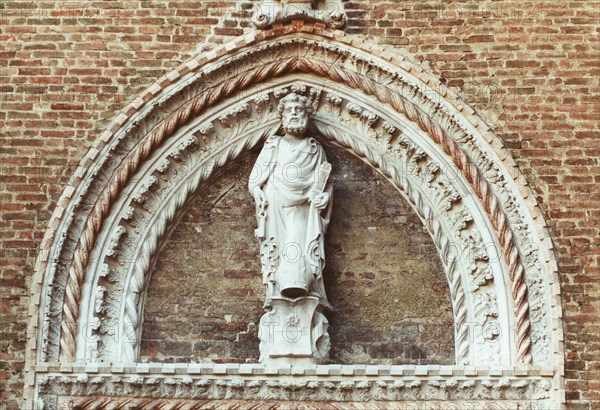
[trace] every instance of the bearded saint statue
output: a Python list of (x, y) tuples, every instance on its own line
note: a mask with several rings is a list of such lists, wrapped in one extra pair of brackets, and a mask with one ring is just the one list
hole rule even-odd
[(255, 200), (258, 225), (255, 234), (261, 241), (260, 249), (263, 281), (266, 289), (265, 308), (271, 308), (273, 297), (295, 299), (305, 296), (318, 297), (320, 309), (330, 308), (325, 291), (322, 274), (325, 263), (324, 238), (330, 220), (332, 197), (332, 185), (328, 178), (331, 168), (321, 144), (313, 138), (306, 135), (308, 124), (314, 110), (311, 99), (291, 92), (279, 102), (278, 109), (282, 122), (283, 135), (272, 135), (266, 140), (255, 164), (249, 180), (249, 189)]

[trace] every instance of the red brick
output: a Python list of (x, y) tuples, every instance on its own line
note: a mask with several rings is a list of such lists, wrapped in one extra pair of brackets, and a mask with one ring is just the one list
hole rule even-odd
[(474, 36), (470, 36), (462, 40), (466, 43), (481, 43), (494, 42), (494, 39), (495, 40), (493, 35), (478, 35)]

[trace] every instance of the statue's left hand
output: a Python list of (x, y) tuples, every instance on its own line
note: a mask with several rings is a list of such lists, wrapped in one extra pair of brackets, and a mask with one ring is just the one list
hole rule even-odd
[(311, 202), (315, 207), (316, 209), (321, 210), (325, 209), (327, 206), (329, 202), (330, 198), (330, 194), (328, 192), (324, 192), (314, 197)]

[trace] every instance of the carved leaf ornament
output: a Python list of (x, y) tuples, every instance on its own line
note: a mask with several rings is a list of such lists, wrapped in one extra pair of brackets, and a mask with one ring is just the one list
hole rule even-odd
[[(395, 51), (377, 47), (342, 32), (296, 21), (264, 31), (254, 32), (216, 49), (197, 55), (155, 83), (120, 112), (83, 159), (59, 201), (47, 229), (37, 261), (32, 294), (30, 333), (37, 336), (28, 346), (26, 404), (30, 408), (44, 401), (51, 409), (71, 397), (82, 408), (100, 408), (109, 396), (116, 408), (150, 408), (151, 398), (162, 398), (160, 408), (198, 408), (181, 400), (230, 400), (235, 409), (235, 400), (342, 400), (350, 403), (373, 400), (398, 401), (422, 400), (497, 401), (508, 409), (511, 402), (536, 400), (549, 408), (561, 407), (564, 393), (561, 383), (563, 360), (562, 330), (556, 264), (546, 227), (531, 191), (507, 151), (474, 111), (433, 76)], [(438, 250), (450, 288), (455, 327), (456, 366), (317, 366), (309, 369), (229, 368), (179, 366), (177, 372), (162, 365), (141, 368), (138, 362), (145, 296), (156, 257), (190, 197), (211, 182), (211, 178), (245, 153), (262, 144), (280, 125), (276, 105), (289, 91), (312, 97), (316, 109), (313, 125), (321, 141), (339, 146), (366, 162), (392, 183), (421, 219)]]

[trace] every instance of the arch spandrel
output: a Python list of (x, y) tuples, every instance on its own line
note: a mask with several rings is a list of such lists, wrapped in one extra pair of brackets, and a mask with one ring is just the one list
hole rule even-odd
[[(473, 111), (434, 78), (404, 58), (395, 57), (391, 51), (370, 46), (340, 32), (323, 35), (318, 27), (289, 25), (277, 30), (252, 34), (216, 50), (197, 56), (160, 80), (121, 112), (86, 156), (55, 211), (37, 264), (40, 303), (33, 300), (33, 309), (40, 314), (31, 327), (39, 330), (38, 345), (29, 350), (28, 364), (83, 362), (90, 366), (133, 365), (138, 356), (137, 336), (128, 344), (123, 336), (139, 334), (147, 276), (166, 228), (149, 227), (134, 240), (132, 220), (168, 214), (171, 221), (202, 180), (261, 141), (278, 127), (276, 115), (256, 121), (257, 109), (262, 103), (267, 114), (283, 88), (301, 87), (321, 104), (314, 124), (324, 138), (361, 157), (394, 184), (418, 213), (436, 245), (445, 268), (453, 300), (457, 365), (469, 364), (484, 373), (492, 366), (539, 365), (558, 369), (529, 373), (525, 389), (502, 380), (473, 381), (478, 393), (497, 382), (502, 391), (520, 390), (513, 398), (561, 401), (560, 383), (562, 359), (560, 327), (553, 327), (551, 320), (559, 321), (558, 295), (555, 264), (541, 217), (521, 175), (499, 141)], [(489, 322), (498, 323), (499, 335), (490, 334), (497, 343), (474, 344), (464, 324)], [(122, 295), (110, 310), (115, 320), (110, 324), (103, 306), (111, 281), (124, 285)], [(48, 382), (32, 366), (33, 391), (43, 394), (79, 394), (45, 387)], [(175, 170), (181, 179), (165, 188), (165, 174)], [(345, 131), (339, 118), (354, 122), (353, 134)], [(406, 400), (408, 396), (395, 396), (386, 400)], [(132, 334), (126, 327), (132, 322), (136, 326)], [(490, 399), (513, 396), (489, 394)], [(457, 377), (458, 369), (443, 373)], [(489, 254), (502, 256), (497, 262)], [(500, 377), (493, 372), (484, 377)], [(111, 347), (108, 339), (118, 340)], [(80, 332), (92, 328), (90, 335)]]

